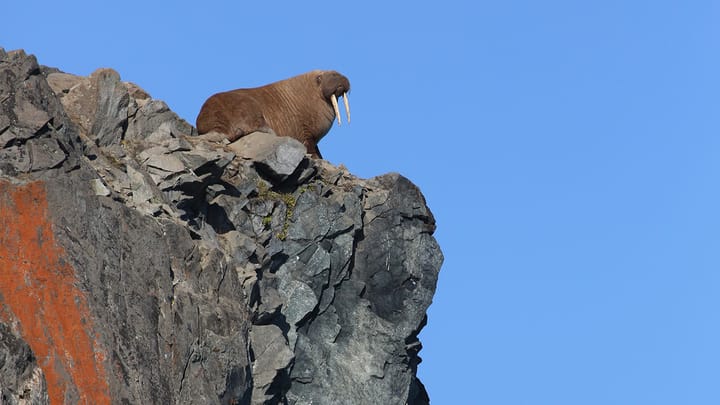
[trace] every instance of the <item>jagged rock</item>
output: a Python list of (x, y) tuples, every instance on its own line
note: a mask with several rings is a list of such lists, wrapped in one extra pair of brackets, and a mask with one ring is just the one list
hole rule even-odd
[(274, 325), (258, 325), (251, 328), (250, 333), (250, 339), (255, 359), (253, 367), (254, 386), (253, 391), (253, 403), (265, 403), (278, 394), (273, 392), (270, 389), (278, 374), (283, 372), (291, 363), (294, 357), (292, 350), (288, 346), (285, 337), (280, 329)]
[(7, 325), (0, 323), (0, 399), (3, 404), (18, 405), (22, 404), (39, 405), (48, 403), (46, 382), (42, 370), (38, 367), (37, 362), (28, 344), (11, 331)]
[(151, 184), (142, 172), (130, 165), (127, 165), (127, 174), (130, 182), (131, 200), (136, 204), (141, 204), (149, 201), (156, 195)]
[(52, 138), (29, 140), (26, 145), (30, 155), (30, 171), (37, 171), (49, 169), (57, 167), (65, 161), (66, 155), (56, 140)]
[(44, 111), (35, 106), (26, 98), (17, 98), (13, 111), (18, 121), (23, 123), (25, 128), (33, 132), (28, 132), (33, 134), (39, 130), (50, 121), (50, 117), (47, 112)]
[(93, 189), (95, 195), (103, 196), (107, 196), (111, 195), (111, 192), (104, 184), (101, 179), (93, 179), (92, 178), (91, 183), (92, 191)]
[(416, 377), (421, 345), (416, 336), (425, 323), (443, 257), (432, 235), (436, 224), (418, 188), (397, 173), (364, 180), (324, 161), (307, 159), (303, 145), (293, 139), (258, 133), (229, 146), (224, 137), (201, 136), (166, 106), (109, 69), (100, 69), (88, 77), (75, 76), (38, 65), (33, 56), (0, 50), (0, 228), (0, 267), (9, 272), (0, 287), (0, 389), (4, 403), (121, 403), (326, 404), (349, 403), (429, 403), (428, 395)]
[(198, 132), (189, 124), (177, 116), (174, 112), (170, 110), (166, 103), (160, 100), (148, 98), (147, 94), (142, 91), (133, 90), (133, 85), (127, 85), (133, 95), (132, 102), (140, 108), (135, 107), (132, 114), (129, 113), (129, 119), (127, 129), (124, 135), (124, 139), (131, 141), (137, 141), (144, 140), (154, 133), (154, 136), (162, 136), (168, 133), (175, 137), (185, 135), (190, 136)]
[(47, 79), (48, 83), (52, 89), (58, 97), (62, 97), (66, 94), (75, 86), (83, 82), (84, 78), (83, 77), (65, 73), (61, 73), (51, 73), (47, 75)]
[(266, 176), (270, 180), (276, 183), (281, 183), (296, 172), (305, 158), (307, 151), (304, 145), (295, 139), (287, 137), (280, 137), (274, 134), (259, 132), (254, 132), (243, 137), (229, 145), (228, 148), (237, 153), (240, 157), (252, 160), (260, 173)]
[(28, 56), (22, 51), (7, 52), (2, 51), (0, 55), (0, 73), (4, 80), (0, 81), (0, 149), (0, 170), (4, 173), (24, 173), (49, 169), (57, 169), (63, 166), (66, 170), (78, 165), (78, 156), (74, 154), (68, 157), (67, 152), (74, 151), (76, 143), (76, 133), (66, 122), (66, 117), (62, 105), (54, 95), (34, 56)]

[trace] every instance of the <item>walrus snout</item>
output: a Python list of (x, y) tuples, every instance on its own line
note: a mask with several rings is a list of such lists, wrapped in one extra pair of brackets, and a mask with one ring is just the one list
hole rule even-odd
[(350, 82), (345, 76), (335, 71), (322, 71), (316, 78), (317, 83), (321, 88), (324, 97), (330, 101), (332, 105), (339, 124), (340, 126), (342, 123), (337, 100), (339, 97), (343, 97), (346, 114), (348, 119), (348, 123), (350, 123), (350, 114), (349, 101), (346, 93), (350, 91)]

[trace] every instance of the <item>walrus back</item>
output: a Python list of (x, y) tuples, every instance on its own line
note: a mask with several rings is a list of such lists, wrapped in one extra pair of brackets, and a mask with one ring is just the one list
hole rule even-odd
[(265, 120), (261, 105), (255, 97), (255, 89), (239, 89), (213, 95), (204, 103), (196, 121), (196, 125), (199, 134), (215, 131), (226, 135), (231, 142), (256, 130), (268, 132), (269, 128)]

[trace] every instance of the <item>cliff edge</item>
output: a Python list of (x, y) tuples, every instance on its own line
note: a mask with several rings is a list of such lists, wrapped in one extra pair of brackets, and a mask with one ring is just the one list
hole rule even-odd
[(88, 403), (157, 404), (219, 403), (224, 404), (422, 404), (430, 401), (416, 374), (421, 345), (416, 336), (425, 324), (443, 258), (433, 235), (436, 223), (417, 187), (397, 173), (363, 180), (325, 161), (307, 158), (303, 145), (292, 139), (253, 134), (233, 144), (214, 136), (197, 136), (196, 130), (157, 100), (110, 69), (99, 69), (86, 78), (39, 65), (33, 55), (0, 49), (0, 404)]

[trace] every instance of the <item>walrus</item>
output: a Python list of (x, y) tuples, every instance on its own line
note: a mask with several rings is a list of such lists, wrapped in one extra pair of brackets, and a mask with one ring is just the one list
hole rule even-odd
[(238, 89), (214, 94), (205, 101), (196, 120), (196, 125), (199, 135), (214, 131), (224, 134), (231, 143), (241, 137), (256, 131), (268, 132), (297, 139), (306, 146), (308, 153), (315, 158), (323, 158), (316, 143), (326, 135), (336, 116), (341, 126), (341, 120), (337, 98), (343, 97), (348, 124), (350, 120), (350, 111), (347, 93), (350, 89), (349, 79), (335, 71), (314, 70), (303, 74), (256, 88)]

